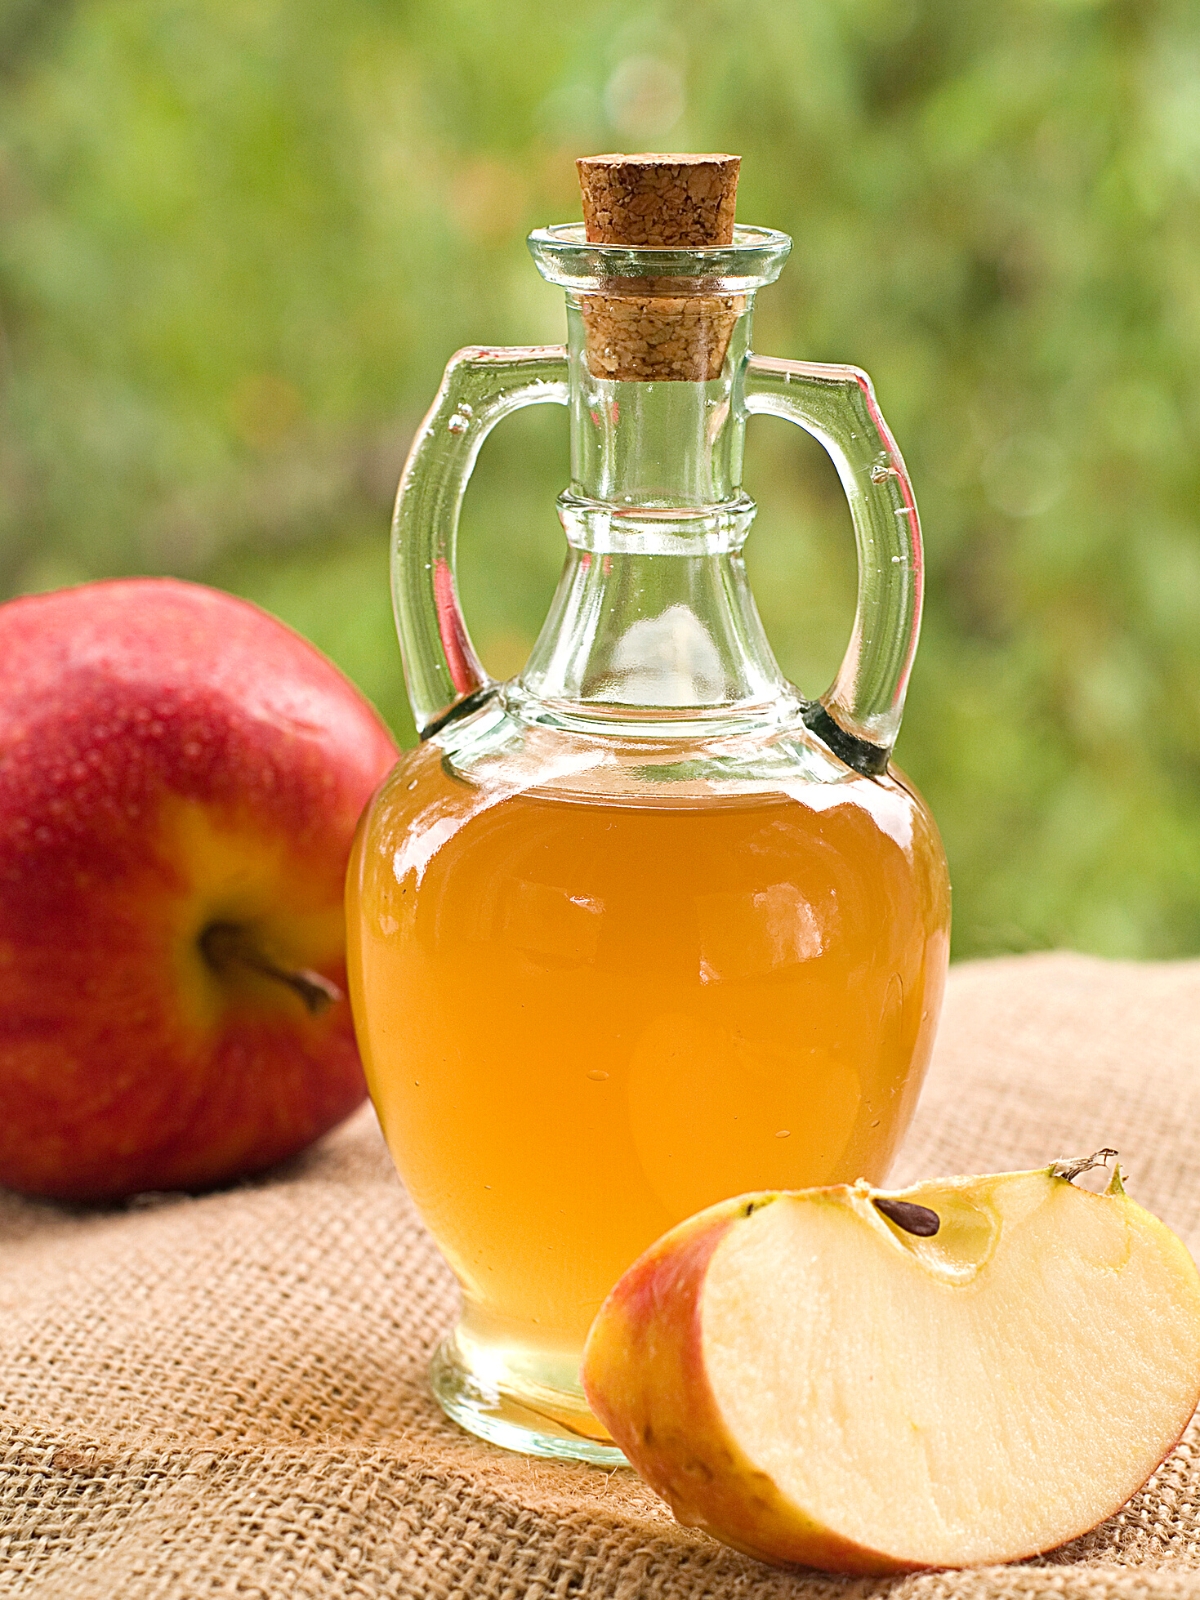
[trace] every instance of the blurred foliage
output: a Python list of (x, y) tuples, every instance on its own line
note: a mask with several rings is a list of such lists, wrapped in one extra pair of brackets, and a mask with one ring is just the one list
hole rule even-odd
[[(717, 148), (744, 154), (740, 217), (789, 230), (798, 244), (781, 284), (760, 297), (755, 346), (772, 354), (857, 362), (870, 370), (916, 481), (928, 541), (928, 611), (900, 756), (937, 811), (952, 862), (958, 955), (1063, 944), (1122, 956), (1200, 952), (1200, 10), (1189, 0), (611, 0), (573, 7), (532, 0), (0, 0), (0, 593), (13, 594), (109, 573), (176, 572), (250, 595), (305, 631), (354, 675), (401, 731), (407, 719), (386, 591), (387, 510), (408, 439), (456, 346), (561, 339), (562, 305), (529, 264), (522, 238), (530, 227), (579, 215), (571, 156), (604, 148)], [(753, 426), (746, 481), (762, 508), (749, 555), (763, 612), (785, 669), (812, 693), (833, 674), (853, 610), (853, 554), (836, 479), (813, 446), (780, 423)], [(553, 496), (565, 481), (565, 419), (554, 410), (510, 421), (486, 447), (464, 520), (463, 589), (483, 655), (495, 671), (515, 670), (537, 629), (561, 559)]]

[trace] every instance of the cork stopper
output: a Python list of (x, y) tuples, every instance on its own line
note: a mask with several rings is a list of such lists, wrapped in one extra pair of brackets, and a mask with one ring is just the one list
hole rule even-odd
[(740, 157), (724, 154), (605, 154), (577, 160), (587, 241), (592, 243), (687, 248), (732, 244)]
[[(588, 243), (685, 249), (732, 244), (740, 157), (722, 154), (650, 154), (592, 156), (577, 161)], [(581, 296), (588, 366), (594, 377), (620, 381), (714, 381), (720, 374), (733, 329), (744, 306), (744, 297), (702, 295), (694, 279), (613, 279), (611, 293)]]

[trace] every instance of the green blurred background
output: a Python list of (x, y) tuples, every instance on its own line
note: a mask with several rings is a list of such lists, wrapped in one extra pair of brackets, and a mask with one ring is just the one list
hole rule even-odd
[[(452, 350), (464, 344), (559, 341), (561, 299), (537, 277), (522, 242), (530, 227), (579, 215), (572, 156), (609, 148), (730, 149), (744, 155), (739, 217), (792, 232), (797, 246), (781, 283), (759, 297), (755, 345), (764, 353), (865, 365), (911, 466), (930, 557), (926, 625), (899, 755), (940, 818), (956, 888), (956, 955), (1065, 945), (1122, 957), (1200, 953), (1200, 8), (1191, 0), (734, 0), (574, 5), (515, 0), (0, 0), (0, 598), (120, 572), (172, 572), (248, 595), (310, 635), (411, 739), (386, 587), (387, 516), (406, 446)], [(850, 524), (831, 468), (802, 434), (761, 418), (752, 425), (746, 482), (762, 507), (748, 553), (760, 605), (785, 670), (810, 694), (825, 688), (843, 648), (854, 602)], [(552, 502), (565, 480), (565, 415), (550, 407), (509, 421), (486, 446), (464, 516), (461, 582), (484, 662), (503, 675), (520, 666), (551, 594), (563, 548)]]

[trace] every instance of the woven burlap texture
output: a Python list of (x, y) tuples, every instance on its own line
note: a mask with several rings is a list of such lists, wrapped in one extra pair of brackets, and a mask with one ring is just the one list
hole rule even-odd
[[(424, 1383), (429, 1350), (455, 1313), (450, 1277), (408, 1206), (367, 1111), (284, 1172), (236, 1191), (89, 1215), (5, 1197), (0, 1203), (0, 1369), (4, 1376), (0, 1537), (0, 1595), (40, 1600), (195, 1600), (212, 1595), (325, 1600), (467, 1596), (495, 1600), (654, 1596), (667, 1600), (815, 1600), (889, 1595), (901, 1600), (1200, 1595), (1200, 1438), (1190, 1435), (1124, 1513), (1073, 1545), (1024, 1565), (877, 1582), (771, 1570), (675, 1525), (665, 1507), (632, 1474), (522, 1459), (469, 1439), (442, 1419)], [(1200, 1121), (1200, 964), (1136, 965), (1052, 954), (965, 965), (953, 971), (931, 1078), (895, 1177), (1032, 1166), (1108, 1144), (1120, 1147), (1134, 1194), (1200, 1248), (1200, 1174), (1192, 1147)]]

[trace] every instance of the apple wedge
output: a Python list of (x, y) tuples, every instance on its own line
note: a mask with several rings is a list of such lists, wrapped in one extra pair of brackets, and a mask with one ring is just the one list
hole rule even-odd
[(1200, 1277), (1185, 1247), (1168, 1228), (1124, 1194), (1118, 1168), (1103, 1195), (1073, 1186), (1086, 1161), (1027, 1172), (945, 1179), (886, 1193), (865, 1184), (746, 1196), (714, 1206), (666, 1233), (620, 1280), (597, 1315), (586, 1348), (583, 1379), (590, 1404), (635, 1467), (671, 1505), (678, 1519), (762, 1560), (862, 1575), (993, 1563), (1034, 1555), (1087, 1531), (1123, 1506), (1180, 1438), (1200, 1397)]

